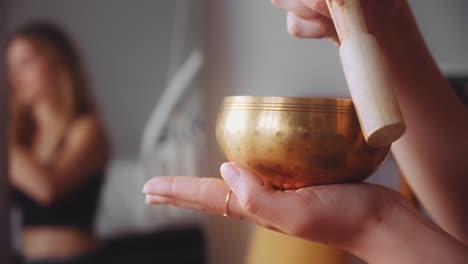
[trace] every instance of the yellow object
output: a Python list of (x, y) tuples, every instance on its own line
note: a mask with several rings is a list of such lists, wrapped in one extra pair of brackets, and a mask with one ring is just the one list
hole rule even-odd
[(351, 264), (351, 255), (345, 252), (317, 243), (309, 242), (271, 231), (260, 227), (256, 227), (253, 233), (250, 246), (247, 255), (246, 264)]

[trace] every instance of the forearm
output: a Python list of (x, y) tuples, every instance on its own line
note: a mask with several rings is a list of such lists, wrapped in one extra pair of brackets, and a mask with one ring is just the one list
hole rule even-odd
[(415, 23), (409, 7), (404, 7), (396, 16), (394, 22), (388, 31), (380, 34), (379, 41), (387, 57), (393, 77), (395, 91), (407, 125), (407, 130), (402, 139), (395, 143), (392, 150), (399, 165), (411, 186), (425, 207), (442, 228), (461, 241), (468, 245), (468, 194), (465, 189), (468, 184), (468, 163), (466, 159), (468, 148), (468, 114), (464, 106), (452, 91), (430, 54)]
[(52, 198), (52, 184), (51, 179), (47, 175), (43, 168), (40, 168), (21, 148), (15, 148), (10, 154), (10, 181), (16, 188), (26, 193), (39, 202), (45, 204), (51, 203)]

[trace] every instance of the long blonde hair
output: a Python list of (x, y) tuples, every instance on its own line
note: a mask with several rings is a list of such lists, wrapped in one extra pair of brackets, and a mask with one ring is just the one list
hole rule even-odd
[[(33, 22), (25, 25), (20, 28), (11, 35), (8, 42), (9, 46), (16, 39), (25, 39), (32, 42), (42, 48), (43, 51), (47, 51), (46, 55), (53, 56), (58, 61), (60, 71), (57, 71), (62, 84), (60, 87), (54, 87), (55, 100), (58, 102), (61, 112), (71, 119), (74, 119), (83, 114), (95, 113), (95, 106), (89, 91), (89, 86), (87, 76), (80, 59), (79, 53), (71, 39), (59, 28), (53, 24), (45, 22)], [(31, 107), (18, 104), (10, 91), (9, 105), (10, 113), (9, 124), (9, 134), (11, 143), (16, 143), (28, 148), (31, 146), (36, 130), (36, 124), (32, 115), (32, 111)]]

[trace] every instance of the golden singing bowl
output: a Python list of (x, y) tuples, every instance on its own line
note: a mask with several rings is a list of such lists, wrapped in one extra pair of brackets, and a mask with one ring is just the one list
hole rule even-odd
[(234, 96), (225, 98), (219, 110), (216, 131), (217, 142), (227, 159), (249, 169), (258, 175), (264, 183), (278, 189), (295, 189), (315, 185), (357, 182), (362, 181), (371, 175), (383, 161), (389, 152), (390, 146), (378, 148), (369, 146), (364, 139), (351, 99), (300, 98), (290, 97), (266, 97)]

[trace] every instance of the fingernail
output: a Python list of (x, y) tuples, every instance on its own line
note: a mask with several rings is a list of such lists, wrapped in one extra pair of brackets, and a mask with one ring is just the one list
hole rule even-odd
[(151, 196), (147, 195), (145, 197), (145, 203), (147, 204), (151, 204), (152, 202)]
[(142, 190), (143, 193), (146, 194), (156, 194), (161, 191), (163, 187), (164, 181), (160, 180), (157, 178), (153, 178), (145, 184)]
[(146, 194), (145, 199), (146, 204), (161, 204), (165, 203), (167, 199), (165, 197), (156, 195), (147, 195)]
[(231, 163), (225, 163), (221, 165), (220, 170), (221, 174), (225, 177), (222, 177), (227, 181), (229, 185), (231, 185), (237, 182), (239, 178), (240, 174), (239, 170)]

